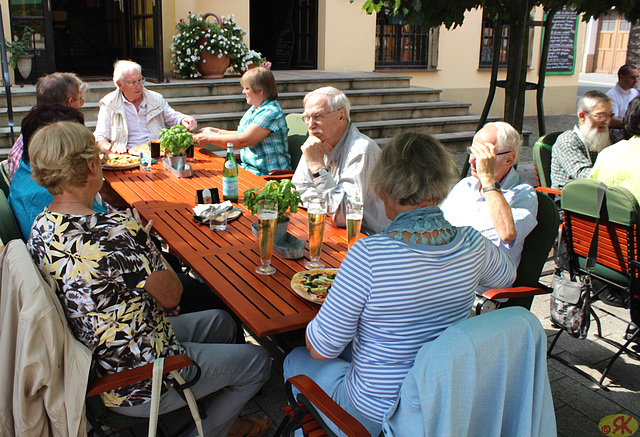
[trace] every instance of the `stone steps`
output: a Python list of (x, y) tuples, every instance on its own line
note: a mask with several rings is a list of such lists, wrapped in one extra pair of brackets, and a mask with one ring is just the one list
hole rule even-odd
[[(422, 87), (411, 86), (410, 77), (371, 72), (298, 70), (294, 71), (274, 71), (279, 91), (278, 101), (286, 113), (301, 113), (303, 96), (309, 91), (322, 86), (334, 86), (343, 90), (349, 98), (352, 105), (352, 121), (362, 132), (382, 144), (400, 129), (412, 129), (431, 134), (454, 150), (461, 150), (469, 144), (475, 131), (479, 116), (468, 113), (470, 104), (440, 100), (441, 90)], [(181, 112), (192, 115), (198, 120), (199, 126), (214, 126), (235, 131), (240, 119), (248, 107), (245, 98), (241, 93), (240, 76), (210, 80), (175, 80), (169, 83), (146, 83), (147, 88), (161, 93), (173, 108)], [(112, 81), (91, 81), (85, 96), (85, 104), (82, 109), (88, 127), (94, 130), (98, 109), (98, 101), (115, 88)], [(21, 120), (35, 103), (35, 87), (27, 85), (23, 87), (12, 87), (13, 117), (15, 121), (15, 137), (19, 134)], [(0, 157), (6, 156), (10, 142), (6, 102), (3, 89), (0, 93)]]

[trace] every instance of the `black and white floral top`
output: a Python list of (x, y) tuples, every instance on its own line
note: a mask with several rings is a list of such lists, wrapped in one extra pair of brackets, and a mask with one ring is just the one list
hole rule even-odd
[[(146, 278), (154, 271), (166, 269), (162, 256), (149, 237), (131, 217), (120, 213), (83, 215), (74, 215), (52, 212), (46, 209), (36, 217), (27, 245), (36, 263), (44, 274), (54, 280), (57, 293), (74, 336), (93, 352), (92, 373), (97, 377), (153, 362), (157, 357), (181, 354), (183, 350), (161, 308), (150, 294), (144, 290)], [(149, 401), (151, 393), (151, 381), (145, 381), (101, 395), (106, 406), (133, 406)], [(165, 381), (165, 390), (171, 382)]]

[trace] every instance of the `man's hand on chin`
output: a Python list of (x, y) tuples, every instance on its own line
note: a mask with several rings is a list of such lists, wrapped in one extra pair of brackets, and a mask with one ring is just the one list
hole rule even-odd
[(301, 147), (302, 152), (310, 170), (314, 173), (318, 172), (319, 169), (325, 167), (324, 159), (326, 148), (324, 142), (317, 137), (310, 135)]

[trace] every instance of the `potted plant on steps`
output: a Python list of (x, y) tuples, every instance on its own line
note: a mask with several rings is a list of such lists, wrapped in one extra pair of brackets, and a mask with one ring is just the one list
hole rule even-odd
[[(243, 40), (246, 32), (236, 24), (233, 16), (221, 17), (213, 13), (197, 14), (189, 11), (187, 19), (180, 19), (176, 25), (176, 30), (171, 47), (172, 53), (172, 62), (178, 75), (182, 77), (193, 78), (201, 77), (208, 78), (221, 78), (229, 66), (237, 73), (242, 73), (248, 69), (249, 65), (266, 61), (260, 53), (250, 50)], [(210, 64), (223, 63), (219, 70), (215, 71), (209, 69)], [(212, 21), (207, 19), (213, 17)]]
[(163, 128), (160, 133), (160, 140), (162, 149), (166, 151), (167, 156), (164, 161), (166, 167), (168, 166), (178, 172), (184, 172), (190, 169), (185, 163), (187, 149), (194, 145), (193, 137), (184, 125), (177, 125), (170, 128)]
[[(301, 258), (304, 254), (304, 243), (292, 235), (287, 232), (289, 220), (290, 222), (289, 212), (296, 213), (299, 207), (302, 203), (299, 192), (289, 179), (267, 181), (266, 186), (245, 190), (243, 198), (243, 203), (252, 214), (256, 214), (258, 202), (265, 199), (274, 200), (278, 203), (278, 215), (274, 243), (274, 252), (280, 256), (291, 259)], [(257, 223), (254, 223), (252, 227), (253, 234), (257, 239), (258, 232)]]
[(31, 26), (25, 26), (21, 37), (14, 41), (10, 41), (6, 42), (6, 50), (11, 54), (8, 59), (8, 63), (15, 71), (16, 67), (23, 79), (27, 79), (31, 72), (32, 67), (33, 55), (27, 51), (31, 45), (31, 40), (34, 30)]

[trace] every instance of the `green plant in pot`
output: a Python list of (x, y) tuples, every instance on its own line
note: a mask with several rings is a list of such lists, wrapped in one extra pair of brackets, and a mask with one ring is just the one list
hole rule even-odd
[(290, 219), (287, 213), (296, 213), (299, 207), (302, 203), (300, 195), (295, 186), (289, 179), (283, 179), (279, 181), (276, 180), (268, 181), (265, 186), (247, 190), (244, 192), (243, 203), (252, 214), (256, 214), (258, 202), (267, 199), (276, 201), (278, 205), (278, 213), (275, 242), (276, 245), (282, 245), (286, 236), (288, 223)]
[(166, 151), (170, 163), (172, 167), (179, 171), (183, 171), (185, 167), (185, 156), (187, 151), (194, 143), (192, 135), (184, 125), (177, 125), (170, 128), (165, 128), (160, 131), (160, 140), (162, 149)]
[[(6, 48), (7, 52), (12, 54), (8, 58), (9, 65), (14, 69), (19, 68), (21, 75), (25, 78), (29, 75), (31, 68), (32, 54), (27, 51), (31, 46), (32, 42), (31, 39), (35, 31), (33, 27), (29, 26), (24, 27), (21, 37), (20, 37), (14, 41), (6, 41)], [(22, 66), (21, 62), (28, 62), (28, 72), (27, 68)]]

